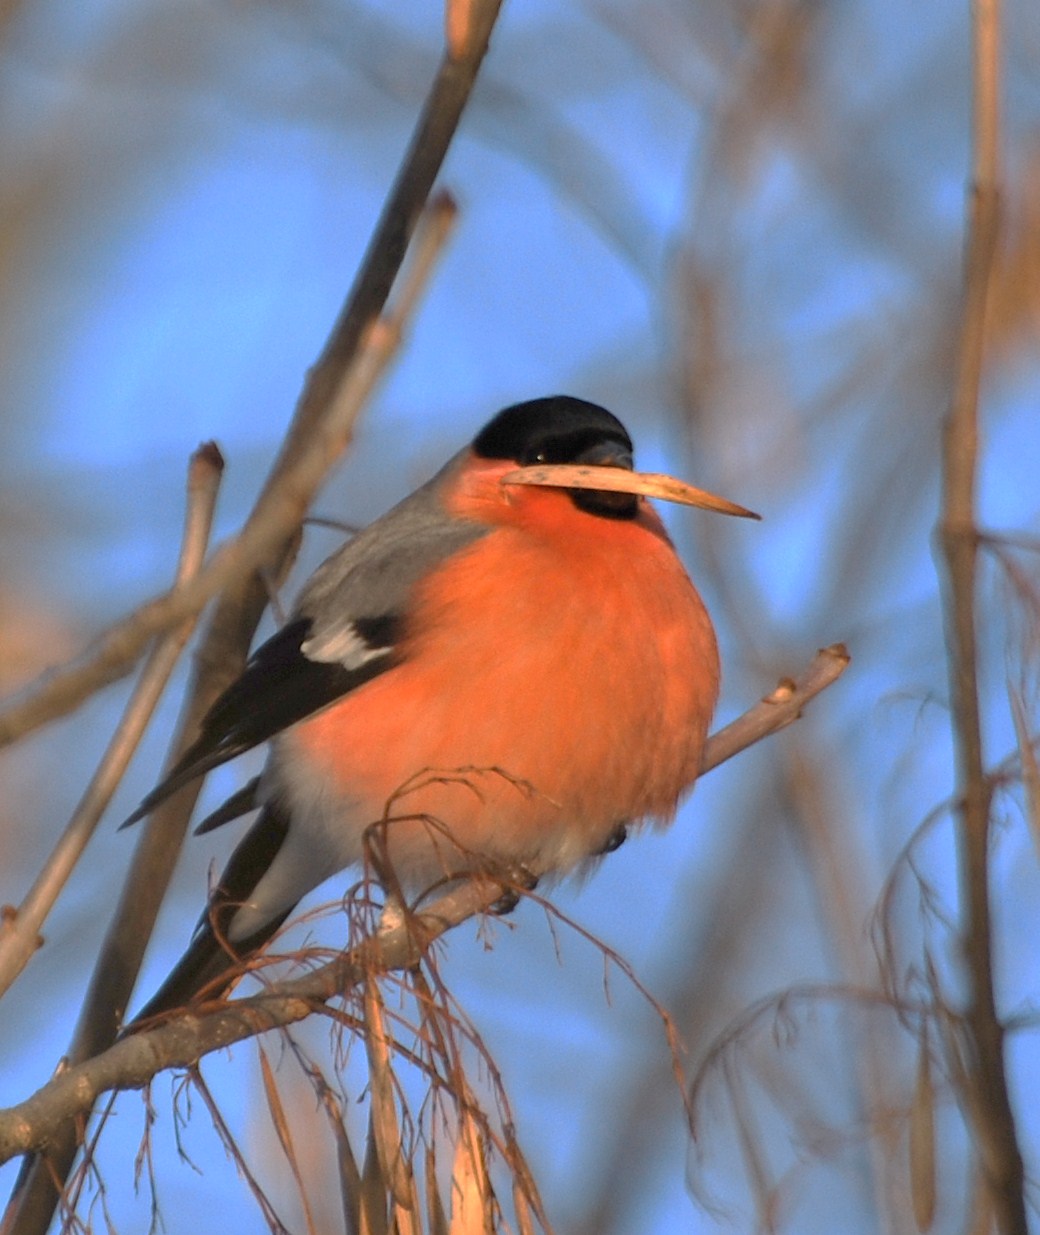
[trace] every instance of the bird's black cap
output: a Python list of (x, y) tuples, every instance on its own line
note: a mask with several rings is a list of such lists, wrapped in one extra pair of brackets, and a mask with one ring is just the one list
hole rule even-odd
[[(601, 406), (572, 396), (556, 395), (512, 405), (499, 412), (475, 438), (471, 449), (480, 458), (515, 461), (523, 467), (538, 464), (585, 464), (633, 469), (633, 444), (623, 424), (610, 412)], [(574, 489), (569, 496), (579, 509), (605, 518), (632, 519), (638, 512), (638, 499), (632, 494)]]
[[(616, 466), (632, 467), (633, 444), (623, 424), (608, 410), (591, 402), (567, 395), (555, 395), (512, 405), (499, 412), (476, 437), (472, 449), (480, 458), (513, 460), (522, 466), (544, 463), (610, 462)], [(604, 457), (596, 459), (597, 449)]]

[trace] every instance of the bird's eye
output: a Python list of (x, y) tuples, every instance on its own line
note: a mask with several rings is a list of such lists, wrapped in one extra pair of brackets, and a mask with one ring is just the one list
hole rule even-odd
[(548, 454), (544, 451), (539, 451), (534, 457), (533, 463), (538, 464), (544, 464), (548, 463)]

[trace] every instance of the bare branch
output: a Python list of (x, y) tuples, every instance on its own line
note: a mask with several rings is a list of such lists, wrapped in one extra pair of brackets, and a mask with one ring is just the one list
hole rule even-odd
[[(43, 1149), (74, 1119), (88, 1113), (99, 1095), (115, 1089), (141, 1088), (163, 1069), (191, 1066), (206, 1054), (268, 1030), (298, 1022), (328, 1000), (341, 995), (371, 974), (415, 966), (435, 939), (467, 919), (486, 910), (502, 895), (502, 884), (485, 879), (464, 884), (424, 910), (362, 940), (339, 957), (302, 977), (273, 985), (269, 992), (249, 998), (216, 1004), (170, 1018), (153, 1029), (144, 1029), (122, 1040), (102, 1054), (61, 1074), (20, 1105), (0, 1112), (0, 1162), (18, 1154)], [(848, 659), (838, 648), (822, 651), (797, 682), (790, 682), (708, 741), (704, 770), (710, 770), (742, 749), (796, 720), (807, 700), (838, 678)]]
[[(283, 557), (274, 551), (301, 522), (316, 489), (334, 460), (321, 432), (313, 439), (342, 386), (345, 371), (355, 358), (362, 336), (380, 316), (467, 101), (500, 8), (501, 0), (482, 0), (470, 14), (464, 55), (446, 54), (355, 283), (319, 359), (311, 369), (283, 447), (266, 486), (242, 535), (219, 553), (191, 587), (157, 598), (105, 633), (69, 665), (51, 671), (0, 707), (0, 748), (71, 710), (94, 692), (127, 674), (149, 640), (199, 611), (219, 592), (242, 583), (263, 563)], [(329, 433), (332, 442), (349, 435), (349, 420), (346, 433)]]
[(963, 896), (962, 944), (966, 958), (969, 993), (966, 1022), (971, 1041), (966, 1107), (1000, 1231), (1007, 1235), (1027, 1235), (1023, 1165), (1010, 1101), (1004, 1055), (1004, 1029), (996, 1007), (992, 960), (993, 944), (988, 880), (991, 787), (985, 776), (980, 716), (976, 630), (977, 540), (975, 491), (978, 460), (978, 408), (986, 335), (987, 316), (1000, 231), (1000, 0), (976, 0), (974, 7), (974, 162), (960, 329), (959, 368), (944, 431), (942, 512), (938, 531), (942, 552), (947, 658), (957, 765), (960, 867)]
[(200, 574), (183, 586), (176, 587), (116, 624), (85, 653), (69, 665), (45, 674), (34, 687), (0, 710), (0, 747), (77, 706), (88, 695), (126, 674), (149, 639), (188, 619), (193, 619), (214, 596), (254, 573), (302, 522), (320, 486), (349, 443), (359, 413), (393, 353), (400, 338), (400, 317), (375, 318), (364, 334), (355, 360), (334, 392), (325, 417), (316, 424), (301, 449), (268, 487), (240, 535), (220, 548)]
[[(193, 617), (169, 633), (155, 648), (145, 665), (120, 722), (97, 769), (66, 828), (21, 905), (6, 912), (0, 931), (0, 995), (10, 987), (39, 945), (42, 925), (80, 858), (125, 771), (196, 623)], [(202, 445), (192, 456), (189, 466), (186, 521), (173, 594), (197, 575), (205, 556), (224, 462), (214, 443)]]
[[(365, 369), (381, 350), (387, 359), (400, 335), (401, 318), (380, 319), (485, 54), (502, 0), (477, 0), (463, 57), (443, 57), (411, 143), (353, 286), (316, 364), (310, 371), (283, 446), (241, 536), (216, 557), (180, 599), (185, 613), (169, 597), (161, 598), (104, 639), (95, 654), (50, 677), (0, 713), (0, 745), (71, 709), (95, 689), (125, 673), (152, 634), (176, 624), (218, 592), (222, 593), (196, 657), (196, 670), (173, 746), (174, 756), (192, 739), (204, 713), (241, 666), (267, 602), (264, 577), (281, 578), (294, 557), (301, 524), (316, 489), (349, 441), (360, 405), (379, 372)], [(153, 815), (143, 833), (87, 993), (69, 1055), (74, 1062), (88, 1058), (111, 1043), (128, 1000), (201, 784), (185, 788)], [(44, 1160), (27, 1161), (1, 1225), (6, 1235), (41, 1235), (49, 1227), (61, 1184), (75, 1159), (75, 1137), (67, 1127)], [(415, 280), (403, 288), (402, 311), (418, 292), (430, 255), (417, 259)], [(450, 211), (445, 198), (433, 208), (430, 233), (443, 237)]]
[(796, 680), (784, 679), (772, 693), (721, 730), (711, 735), (705, 743), (701, 764), (701, 773), (707, 772), (745, 748), (798, 720), (804, 705), (838, 679), (850, 663), (849, 653), (843, 644), (834, 644), (819, 651), (807, 670)]

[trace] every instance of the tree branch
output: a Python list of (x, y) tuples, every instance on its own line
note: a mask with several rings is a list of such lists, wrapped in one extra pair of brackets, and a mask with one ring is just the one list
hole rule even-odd
[(313, 489), (306, 482), (307, 468), (296, 485), (287, 482), (286, 473), (294, 472), (298, 456), (310, 447), (310, 437), (326, 416), (366, 330), (380, 316), (458, 124), (486, 51), (503, 0), (481, 0), (472, 4), (464, 44), (444, 54), (415, 131), (356, 278), (318, 360), (310, 370), (285, 441), (243, 535), (218, 556), (190, 589), (158, 598), (112, 628), (69, 665), (53, 670), (0, 707), (0, 747), (73, 710), (93, 693), (128, 673), (150, 639), (198, 612), (218, 592), (241, 583), (263, 562), (282, 563), (274, 550), (303, 517)]
[(959, 368), (944, 429), (942, 508), (938, 533), (942, 556), (947, 657), (957, 767), (958, 831), (963, 910), (962, 938), (969, 989), (966, 1023), (968, 1035), (967, 1114), (1002, 1235), (1027, 1235), (1023, 1166), (1010, 1099), (1004, 1057), (1004, 1031), (996, 1005), (993, 972), (993, 945), (989, 891), (989, 846), (991, 787), (985, 775), (979, 700), (976, 624), (977, 556), (978, 543), (975, 492), (978, 461), (978, 407), (986, 338), (987, 314), (1000, 229), (1000, 0), (976, 0), (973, 7), (974, 161), (960, 328)]
[[(56, 846), (19, 907), (6, 907), (0, 931), (0, 996), (10, 987), (41, 943), (40, 932), (46, 918), (85, 849), (124, 774), (185, 645), (196, 625), (190, 618), (163, 638), (148, 658), (118, 726), (97, 769)], [(208, 547), (213, 516), (224, 463), (217, 446), (209, 442), (193, 453), (189, 466), (187, 510), (175, 586), (182, 587), (197, 575)]]
[(844, 644), (839, 643), (820, 650), (803, 674), (797, 679), (783, 679), (774, 691), (735, 720), (709, 737), (703, 750), (700, 770), (702, 775), (758, 741), (795, 722), (808, 702), (840, 677), (850, 662), (850, 656)]
[[(149, 639), (197, 612), (218, 592), (222, 593), (196, 656), (196, 669), (170, 757), (185, 749), (212, 701), (240, 670), (268, 599), (264, 578), (282, 578), (295, 554), (301, 523), (318, 486), (349, 443), (360, 407), (381, 369), (368, 367), (381, 351), (387, 360), (400, 334), (402, 317), (382, 314), (483, 58), (502, 0), (477, 0), (471, 15), (468, 43), (443, 57), (414, 136), (353, 287), (316, 365), (310, 371), (283, 446), (241, 536), (218, 553), (193, 584), (148, 606), (111, 632), (95, 649), (64, 670), (51, 674), (0, 712), (0, 745), (70, 710), (95, 690), (126, 673)], [(75, 1062), (91, 1057), (111, 1043), (126, 1006), (201, 784), (188, 787), (153, 814), (144, 830), (81, 1011), (69, 1056)], [(0, 1226), (5, 1235), (44, 1235), (59, 1197), (55, 1182), (66, 1179), (75, 1155), (75, 1139), (67, 1132), (44, 1161), (27, 1161)], [(453, 208), (444, 196), (433, 208), (429, 234), (443, 236)], [(430, 262), (420, 257), (416, 268), (425, 272)], [(418, 294), (416, 282), (401, 301)]]
[[(363, 332), (356, 356), (332, 393), (329, 407), (282, 470), (265, 489), (246, 528), (230, 549), (243, 551), (254, 566), (264, 560), (263, 553), (275, 551), (283, 558), (292, 551), (284, 536), (298, 528), (319, 485), (348, 444), (358, 414), (395, 353), (455, 216), (454, 203), (444, 194), (432, 204), (395, 304)], [(175, 795), (148, 818), (91, 979), (68, 1056), (74, 1064), (97, 1054), (114, 1040), (132, 990), (199, 788), (198, 783)], [(246, 578), (242, 589), (223, 597), (205, 638), (174, 750), (182, 749), (227, 677), (241, 661), (266, 601), (266, 589)], [(45, 1231), (58, 1198), (52, 1180), (67, 1177), (77, 1147), (70, 1127), (44, 1164), (38, 1160), (22, 1174), (1, 1229), (14, 1235)]]
[[(96, 1057), (65, 1071), (17, 1106), (0, 1111), (0, 1163), (18, 1154), (46, 1149), (75, 1119), (87, 1115), (98, 1097), (109, 1091), (144, 1087), (160, 1070), (194, 1065), (202, 1056), (263, 1032), (301, 1020), (330, 999), (343, 994), (370, 975), (416, 965), (432, 942), (473, 915), (486, 911), (502, 893), (502, 885), (485, 880), (466, 883), (427, 908), (361, 940), (340, 957), (301, 977), (272, 985), (268, 992), (245, 999), (219, 1003), (171, 1017), (157, 1026), (134, 1033)], [(822, 650), (798, 681), (785, 680), (773, 693), (707, 742), (701, 771), (709, 771), (753, 743), (797, 720), (807, 702), (840, 677), (849, 661), (844, 649), (838, 646)]]

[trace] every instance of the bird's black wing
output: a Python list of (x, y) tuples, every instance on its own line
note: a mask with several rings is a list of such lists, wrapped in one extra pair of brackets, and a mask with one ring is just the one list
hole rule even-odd
[(203, 719), (199, 736), (123, 825), (128, 826), (144, 817), (169, 796), (207, 772), (258, 745), (290, 725), (323, 708), (384, 671), (393, 663), (391, 647), (351, 670), (339, 663), (311, 660), (302, 650), (312, 629), (312, 620), (303, 617), (293, 619), (254, 653), (244, 671), (218, 699)]
[(242, 675), (218, 698), (202, 721), (199, 736), (123, 826), (137, 822), (178, 789), (348, 694), (396, 664), (415, 585), (444, 560), (489, 530), (482, 525), (449, 516), (439, 499), (439, 490), (460, 462), (456, 459), (430, 482), (364, 530), (322, 564), (306, 586), (288, 623), (252, 655)]
[(271, 938), (293, 910), (291, 906), (276, 914), (250, 937), (230, 943), (228, 935), (234, 913), (248, 898), (276, 856), (287, 835), (288, 821), (276, 808), (266, 808), (236, 848), (211, 897), (186, 951), (160, 987), (124, 1029), (123, 1034), (134, 1032), (142, 1023), (160, 1014), (185, 1005), (205, 989), (209, 998), (221, 998), (243, 973), (245, 961)]

